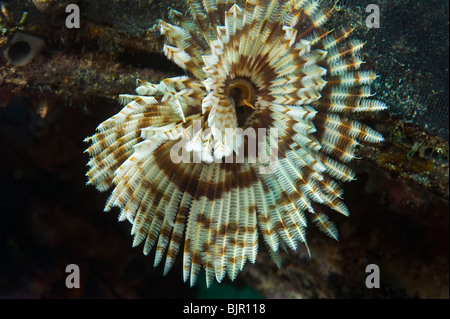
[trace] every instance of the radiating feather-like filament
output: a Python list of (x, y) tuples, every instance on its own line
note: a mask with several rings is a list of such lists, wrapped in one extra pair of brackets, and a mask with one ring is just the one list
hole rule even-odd
[[(85, 140), (92, 145), (86, 150), (89, 155), (88, 184), (93, 184), (101, 191), (114, 188), (104, 210), (117, 206), (122, 210), (118, 220), (128, 219), (132, 224), (133, 246), (143, 243), (145, 255), (155, 249), (155, 267), (165, 258), (164, 275), (171, 268), (181, 248), (183, 256), (183, 278), (193, 286), (201, 270), (205, 269), (207, 286), (215, 279), (220, 282), (227, 274), (232, 281), (248, 261), (255, 262), (259, 244), (259, 234), (278, 266), (277, 252), (282, 248), (296, 250), (302, 242), (310, 254), (305, 233), (310, 220), (333, 239), (338, 239), (337, 229), (320, 206), (326, 206), (344, 215), (349, 216), (338, 181), (349, 181), (355, 178), (354, 172), (344, 164), (355, 158), (355, 152), (362, 142), (379, 143), (384, 138), (371, 128), (347, 117), (355, 112), (378, 112), (387, 108), (385, 104), (372, 98), (370, 86), (377, 76), (371, 71), (360, 71), (363, 42), (349, 38), (352, 29), (344, 28), (328, 31), (321, 28), (334, 9), (321, 11), (321, 1), (305, 0), (186, 0), (189, 9), (186, 15), (170, 9), (169, 22), (159, 21), (159, 30), (166, 40), (163, 50), (164, 55), (189, 73), (153, 84), (138, 80), (137, 95), (122, 94), (119, 101), (126, 105), (119, 113), (99, 125), (95, 134)], [(273, 137), (254, 141), (244, 131), (262, 129), (277, 130), (275, 150)], [(250, 143), (255, 143), (265, 153), (276, 150), (269, 163), (248, 152)], [(173, 155), (181, 152), (183, 161), (175, 161)]]

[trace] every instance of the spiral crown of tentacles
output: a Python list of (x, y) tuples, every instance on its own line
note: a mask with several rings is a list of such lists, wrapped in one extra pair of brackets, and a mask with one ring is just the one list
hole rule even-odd
[[(201, 269), (205, 268), (207, 285), (215, 279), (220, 282), (227, 274), (233, 280), (247, 261), (256, 262), (260, 234), (276, 262), (280, 248), (297, 250), (298, 243), (303, 243), (308, 250), (305, 231), (310, 220), (333, 239), (338, 239), (336, 227), (322, 211), (324, 205), (346, 216), (350, 213), (342, 199), (342, 191), (337, 181), (351, 181), (356, 174), (345, 164), (355, 158), (355, 149), (364, 142), (378, 143), (384, 140), (379, 133), (351, 118), (356, 112), (377, 112), (386, 109), (386, 104), (372, 98), (370, 86), (377, 76), (373, 71), (360, 71), (362, 42), (348, 37), (353, 29), (343, 28), (327, 31), (322, 27), (333, 10), (321, 11), (320, 1), (298, 0), (249, 0), (242, 2), (219, 0), (188, 0), (189, 10), (185, 15), (171, 9), (168, 22), (159, 21), (158, 28), (165, 37), (164, 54), (189, 74), (166, 79), (157, 84), (138, 81), (137, 95), (121, 95), (121, 100), (126, 106), (118, 113), (99, 125), (95, 134), (85, 140), (92, 145), (86, 150), (90, 154), (88, 181), (102, 191), (114, 188), (104, 210), (109, 211), (114, 205), (121, 209), (120, 220), (128, 219), (132, 224), (133, 246), (143, 243), (145, 255), (155, 248), (155, 266), (165, 258), (164, 274), (172, 267), (179, 250), (183, 250), (183, 279), (194, 284)], [(272, 160), (264, 161), (247, 150), (254, 144)], [(176, 160), (180, 150), (186, 152), (189, 160)], [(264, 138), (254, 139), (258, 129), (263, 129)], [(271, 168), (262, 174), (260, 168)]]

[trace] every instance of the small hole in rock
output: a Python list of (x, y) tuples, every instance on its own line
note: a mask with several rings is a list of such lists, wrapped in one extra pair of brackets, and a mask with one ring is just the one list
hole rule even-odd
[(27, 42), (23, 41), (19, 41), (15, 43), (14, 43), (9, 47), (8, 54), (9, 59), (13, 61), (19, 61), (24, 58), (30, 53), (31, 49), (30, 45)]

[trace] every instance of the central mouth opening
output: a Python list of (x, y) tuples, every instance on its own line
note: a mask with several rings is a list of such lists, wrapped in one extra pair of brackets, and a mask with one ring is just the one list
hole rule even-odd
[(238, 122), (238, 126), (241, 127), (244, 125), (246, 120), (251, 114), (255, 109), (255, 89), (253, 84), (249, 81), (245, 79), (235, 79), (228, 85), (226, 94), (234, 104)]

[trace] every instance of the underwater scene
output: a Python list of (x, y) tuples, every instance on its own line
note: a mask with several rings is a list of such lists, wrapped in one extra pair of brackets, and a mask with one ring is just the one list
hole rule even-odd
[[(449, 0), (75, 0), (0, 0), (0, 299), (449, 299)], [(267, 314), (264, 302), (228, 307), (228, 314)], [(184, 313), (210, 315), (226, 310), (180, 303)]]

